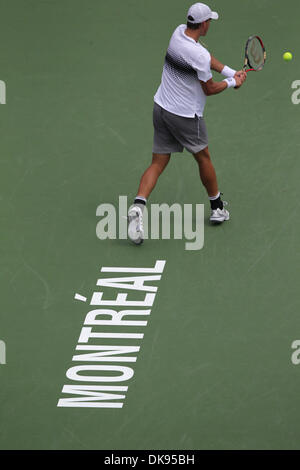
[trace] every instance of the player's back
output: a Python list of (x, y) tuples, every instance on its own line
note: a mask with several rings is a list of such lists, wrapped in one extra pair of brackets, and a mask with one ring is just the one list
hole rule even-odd
[(155, 94), (154, 101), (167, 110), (172, 113), (187, 117), (194, 117), (195, 114), (202, 116), (203, 114), (206, 98), (200, 83), (200, 79), (206, 81), (211, 78), (210, 67), (210, 55), (207, 50), (193, 39), (185, 34), (186, 24), (177, 26), (170, 40), (166, 54), (165, 59), (160, 87)]

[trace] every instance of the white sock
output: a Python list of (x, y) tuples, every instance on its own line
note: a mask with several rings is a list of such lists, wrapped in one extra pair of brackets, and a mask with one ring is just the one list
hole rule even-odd
[(219, 193), (215, 196), (209, 197), (209, 200), (212, 200), (210, 201), (218, 199), (220, 196), (220, 192), (217, 192)]
[(147, 199), (141, 196), (137, 195), (135, 199), (135, 200), (138, 199), (144, 201), (146, 205)]

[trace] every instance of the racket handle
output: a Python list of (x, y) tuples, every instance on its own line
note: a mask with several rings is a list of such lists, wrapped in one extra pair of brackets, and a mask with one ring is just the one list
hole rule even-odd
[[(244, 65), (242, 69), (242, 70), (246, 72), (246, 73), (252, 70), (255, 70), (253, 69), (247, 69), (247, 65)], [(238, 89), (241, 87), (234, 87), (234, 89)]]

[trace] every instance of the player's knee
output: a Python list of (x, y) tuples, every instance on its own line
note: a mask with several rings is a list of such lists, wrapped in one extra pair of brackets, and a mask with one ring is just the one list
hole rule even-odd
[(196, 159), (199, 164), (201, 160), (205, 158), (206, 159), (210, 159), (210, 154), (208, 148), (208, 147), (205, 148), (201, 150), (202, 151), (195, 153), (197, 154), (193, 154), (194, 158)]
[(159, 175), (161, 174), (166, 167), (169, 161), (170, 157), (170, 155), (163, 155), (153, 154), (153, 157), (151, 166), (154, 171)]
[(206, 149), (205, 147), (202, 151), (203, 155), (204, 156), (208, 158), (210, 158), (210, 154), (207, 146)]

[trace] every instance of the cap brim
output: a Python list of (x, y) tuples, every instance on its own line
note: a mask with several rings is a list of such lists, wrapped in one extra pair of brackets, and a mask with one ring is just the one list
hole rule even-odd
[(218, 13), (216, 12), (212, 12), (211, 15), (211, 19), (217, 20), (219, 17)]

